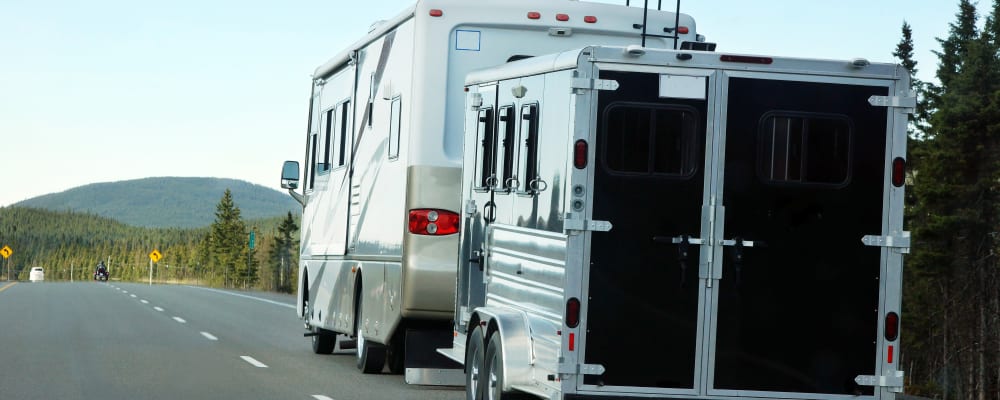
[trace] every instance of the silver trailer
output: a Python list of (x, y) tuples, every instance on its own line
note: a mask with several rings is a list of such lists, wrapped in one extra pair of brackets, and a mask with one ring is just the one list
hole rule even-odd
[(466, 81), (466, 133), (458, 284), (453, 347), (438, 351), (464, 364), (469, 398), (514, 398), (530, 395), (550, 399), (660, 398), (665, 399), (893, 399), (904, 385), (898, 364), (902, 257), (909, 249), (909, 233), (902, 229), (907, 116), (914, 105), (906, 71), (898, 65), (741, 55), (685, 50), (661, 50), (633, 47), (592, 47), (524, 60), (469, 74)]

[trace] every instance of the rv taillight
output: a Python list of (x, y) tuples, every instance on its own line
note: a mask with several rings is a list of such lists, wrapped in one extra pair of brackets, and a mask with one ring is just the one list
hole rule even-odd
[(459, 228), (459, 214), (450, 211), (435, 209), (415, 209), (409, 211), (409, 232), (414, 234), (423, 235), (447, 235), (457, 233)]
[(433, 17), (439, 17), (443, 16), (443, 11), (440, 9), (432, 9), (429, 11), (429, 15)]
[(679, 28), (678, 26), (677, 32), (680, 34), (685, 34), (689, 33), (689, 28), (685, 26), (680, 26)]
[(579, 325), (580, 319), (580, 301), (576, 298), (571, 298), (567, 301), (566, 305), (565, 322), (567, 327), (571, 328), (575, 328)]
[(899, 318), (898, 314), (894, 312), (891, 312), (886, 315), (885, 320), (884, 334), (887, 341), (894, 341), (898, 338), (899, 328)]
[(574, 166), (578, 169), (582, 169), (587, 166), (588, 148), (587, 141), (580, 139), (575, 142), (574, 149)]
[(569, 18), (568, 14), (556, 14), (556, 20), (559, 21), (569, 21), (570, 18)]
[(538, 12), (529, 12), (528, 11), (527, 16), (529, 19), (534, 19), (536, 20), (541, 18), (541, 14)]
[(587, 23), (596, 23), (597, 21), (597, 17), (595, 16), (585, 16), (584, 18), (584, 22)]
[(773, 64), (773, 59), (769, 57), (742, 56), (734, 55), (722, 55), (720, 58), (721, 61), (726, 62), (755, 63), (753, 64)]
[(892, 182), (893, 186), (898, 187), (902, 187), (905, 182), (905, 161), (902, 157), (898, 157), (893, 160), (892, 169)]

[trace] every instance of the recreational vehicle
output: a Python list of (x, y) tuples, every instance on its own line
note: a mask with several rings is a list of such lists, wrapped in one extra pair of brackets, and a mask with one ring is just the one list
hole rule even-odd
[(465, 141), (456, 314), (452, 346), (438, 351), (465, 365), (468, 398), (621, 399), (893, 399), (903, 386), (899, 362), (899, 328), (902, 257), (909, 249), (909, 233), (902, 229), (907, 117), (916, 103), (909, 91), (908, 72), (899, 66), (858, 59), (844, 62), (636, 47), (592, 46), (505, 64), (471, 73), (466, 80)]
[(304, 321), (316, 353), (330, 353), (339, 345), (356, 346), (358, 367), (366, 373), (379, 373), (386, 365), (392, 373), (407, 372), (407, 383), (432, 383), (441, 380), (432, 374), (440, 358), (434, 350), (451, 342), (461, 205), (461, 176), (463, 156), (464, 78), (471, 71), (516, 60), (593, 44), (642, 44), (654, 48), (706, 47), (690, 15), (642, 8), (564, 0), (542, 2), (523, 0), (472, 2), (457, 0), (421, 0), (395, 18), (373, 24), (372, 31), (314, 71), (302, 181), (297, 162), (287, 162), (282, 174), (282, 186), (304, 205), (296, 312)]

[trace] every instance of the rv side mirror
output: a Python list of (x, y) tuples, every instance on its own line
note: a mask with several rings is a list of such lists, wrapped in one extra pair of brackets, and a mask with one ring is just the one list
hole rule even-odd
[(299, 174), (299, 165), (297, 161), (285, 161), (283, 165), (281, 176), (281, 187), (284, 189), (289, 189), (293, 190), (298, 188)]

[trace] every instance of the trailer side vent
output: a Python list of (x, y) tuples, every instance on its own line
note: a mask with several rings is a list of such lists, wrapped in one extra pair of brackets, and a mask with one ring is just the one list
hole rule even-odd
[(580, 300), (574, 297), (569, 299), (566, 304), (566, 308), (565, 319), (566, 325), (570, 328), (575, 328), (579, 325), (580, 319)]
[(415, 209), (409, 211), (409, 232), (414, 234), (423, 235), (447, 235), (457, 233), (459, 225), (459, 214), (450, 211), (435, 209)]
[(902, 157), (898, 157), (893, 160), (892, 169), (892, 182), (893, 186), (898, 187), (902, 187), (905, 182), (905, 161)]
[(726, 62), (750, 63), (755, 64), (763, 64), (768, 65), (773, 63), (773, 59), (769, 57), (743, 56), (733, 55), (722, 55), (720, 58), (721, 61)]

